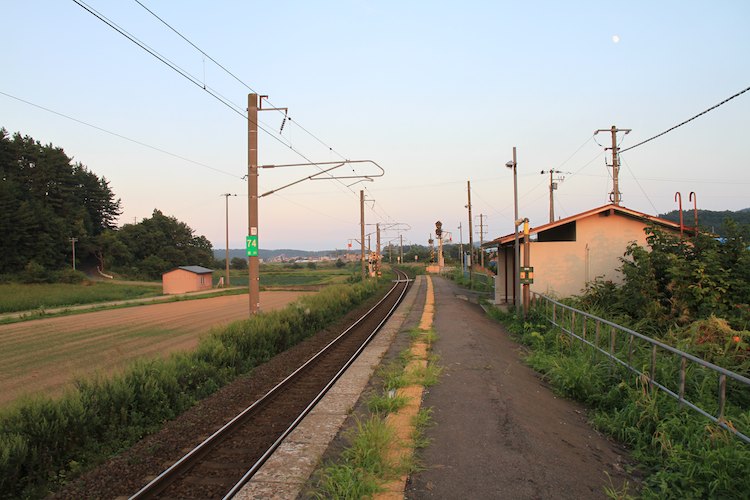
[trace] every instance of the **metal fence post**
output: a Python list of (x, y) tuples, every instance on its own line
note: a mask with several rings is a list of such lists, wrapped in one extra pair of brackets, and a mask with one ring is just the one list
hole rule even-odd
[(681, 407), (684, 403), (685, 389), (686, 377), (686, 373), (687, 357), (681, 356), (680, 378), (679, 395), (679, 401)]

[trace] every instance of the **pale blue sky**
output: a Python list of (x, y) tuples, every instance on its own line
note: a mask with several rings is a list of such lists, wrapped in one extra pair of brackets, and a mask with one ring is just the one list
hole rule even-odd
[[(513, 192), (511, 172), (504, 166), (517, 145), (521, 216), (529, 216), (533, 227), (549, 221), (547, 177), (539, 172), (553, 168), (569, 172), (556, 193), (556, 215), (564, 217), (607, 203), (611, 184), (602, 149), (591, 137), (593, 130), (613, 126), (634, 129), (621, 143), (625, 148), (669, 128), (750, 85), (750, 3), (745, 1), (517, 2), (315, 2), (141, 1), (276, 106), (287, 106), (294, 122), (286, 124), (281, 139), (314, 161), (332, 161), (340, 158), (294, 125), (298, 122), (347, 159), (373, 159), (385, 168), (387, 176), (367, 185), (367, 196), (376, 202), (366, 215), (368, 223), (398, 221), (412, 226), (404, 240), (424, 244), (438, 219), (457, 237), (460, 222), (467, 241), (466, 180), (472, 180), (473, 215), (486, 214), (490, 238), (513, 231)], [(100, 176), (105, 176), (123, 203), (122, 224), (148, 216), (155, 207), (186, 222), (220, 249), (224, 247), (224, 192), (242, 195), (230, 200), (230, 247), (242, 247), (247, 230), (246, 121), (69, 0), (26, 2), (4, 2), (0, 22), (5, 45), (0, 91), (220, 170), (225, 174), (138, 145), (0, 95), (0, 126), (61, 147)], [(750, 92), (651, 143), (624, 153), (620, 182), (624, 206), (652, 214), (675, 209), (674, 192), (697, 192), (699, 208), (736, 210), (750, 206), (747, 145), (750, 126)], [(359, 234), (359, 184), (350, 189), (330, 180), (301, 184), (260, 200), (260, 243), (262, 248), (340, 249)], [(248, 91), (131, 0), (85, 2), (244, 109)], [(269, 135), (260, 134), (260, 164), (298, 163), (304, 160)], [(313, 173), (314, 169), (292, 171), (262, 170), (260, 182), (262, 192)], [(279, 131), (281, 116), (269, 112), (260, 115), (268, 130)], [(595, 141), (609, 145), (609, 135), (599, 134)]]

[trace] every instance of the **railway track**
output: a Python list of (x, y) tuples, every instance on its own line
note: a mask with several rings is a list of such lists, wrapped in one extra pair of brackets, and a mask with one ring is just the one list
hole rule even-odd
[(352, 325), (266, 394), (244, 410), (133, 495), (130, 500), (157, 498), (230, 498), (235, 495), (323, 396), (360, 353), (396, 308), (405, 295), (409, 282), (404, 272), (396, 271), (398, 277), (385, 297)]

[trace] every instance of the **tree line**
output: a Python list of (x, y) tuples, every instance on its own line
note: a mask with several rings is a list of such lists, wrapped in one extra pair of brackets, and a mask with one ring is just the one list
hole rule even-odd
[(16, 133), (11, 136), (4, 127), (0, 131), (0, 235), (0, 274), (33, 281), (46, 281), (54, 278), (55, 273), (71, 267), (73, 238), (75, 241), (77, 267), (93, 271), (96, 266), (102, 271), (119, 272), (135, 278), (158, 278), (162, 273), (180, 265), (213, 265), (211, 243), (203, 236), (196, 236), (188, 225), (155, 209), (150, 218), (118, 228), (117, 220), (122, 211), (120, 199), (116, 197), (106, 178), (97, 176), (84, 165), (68, 156), (63, 149), (50, 144), (44, 145), (30, 137)]

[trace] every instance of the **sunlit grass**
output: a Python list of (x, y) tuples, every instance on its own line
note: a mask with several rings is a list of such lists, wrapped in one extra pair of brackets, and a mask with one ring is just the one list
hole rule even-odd
[(85, 282), (81, 284), (0, 284), (0, 313), (6, 313), (39, 309), (70, 306), (110, 301), (159, 296), (162, 291), (159, 283), (152, 285), (123, 285), (104, 282)]

